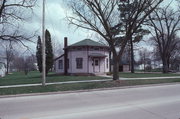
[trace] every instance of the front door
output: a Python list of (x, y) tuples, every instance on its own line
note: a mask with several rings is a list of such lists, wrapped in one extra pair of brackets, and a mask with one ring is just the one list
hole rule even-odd
[(99, 58), (94, 58), (94, 72), (97, 72), (95, 73), (100, 72), (100, 62)]

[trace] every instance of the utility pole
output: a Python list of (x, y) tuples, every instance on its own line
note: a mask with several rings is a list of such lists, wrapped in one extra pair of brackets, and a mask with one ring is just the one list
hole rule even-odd
[(43, 0), (43, 4), (42, 15), (42, 85), (45, 86), (46, 84), (46, 59), (45, 48), (46, 50), (45, 44), (46, 46), (45, 41), (45, 0)]

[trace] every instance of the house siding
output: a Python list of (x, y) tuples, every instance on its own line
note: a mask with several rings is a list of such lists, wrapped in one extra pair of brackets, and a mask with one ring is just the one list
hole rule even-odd
[[(85, 51), (69, 51), (68, 54), (69, 61), (71, 64), (70, 65), (70, 69), (68, 70), (70, 74), (71, 73), (87, 73), (87, 52)], [(76, 62), (76, 58), (82, 58), (83, 60), (82, 65), (83, 63), (82, 69), (77, 69)]]
[(64, 66), (63, 64), (63, 68), (61, 70), (59, 67), (59, 62), (61, 59), (64, 64), (64, 62), (64, 57), (59, 58), (57, 61), (56, 59), (55, 66), (55, 72), (58, 73), (64, 73)]
[[(100, 70), (98, 71), (101, 71), (96, 73), (104, 73), (109, 71), (109, 66), (108, 68), (106, 64), (107, 62), (106, 63), (107, 59), (106, 61), (107, 58), (109, 62), (110, 61), (109, 58), (109, 52), (104, 50), (97, 51), (95, 50), (89, 50), (89, 48), (83, 48), (83, 50), (69, 50), (68, 53), (69, 64), (68, 73), (95, 73), (94, 71), (93, 62), (93, 58), (89, 57), (89, 54), (94, 53), (100, 53), (106, 55), (105, 59), (104, 57), (102, 58), (97, 58), (100, 59), (99, 66)], [(63, 69), (59, 69), (58, 67), (59, 60), (63, 60), (64, 63), (64, 57), (62, 57), (57, 60), (56, 60), (55, 64), (56, 70), (55, 68), (56, 73), (64, 73), (64, 66), (63, 64)], [(83, 65), (82, 69), (77, 69), (76, 64), (76, 58), (83, 58)]]
[[(106, 59), (108, 58), (109, 61), (109, 52), (107, 51), (89, 51), (89, 54), (94, 53), (100, 53), (106, 55), (106, 57), (104, 58), (96, 58), (100, 60), (99, 64), (100, 66), (100, 73), (104, 73), (109, 71), (109, 66), (107, 69), (106, 64)], [(89, 57), (89, 73), (95, 73), (94, 70), (94, 68), (92, 64), (93, 64), (93, 58)]]

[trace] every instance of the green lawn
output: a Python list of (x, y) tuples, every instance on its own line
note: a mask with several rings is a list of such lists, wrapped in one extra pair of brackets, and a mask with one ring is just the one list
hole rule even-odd
[[(24, 75), (24, 73), (20, 72), (15, 72), (12, 74), (10, 74), (2, 78), (0, 78), (0, 86), (10, 85), (27, 84), (41, 83), (42, 82), (41, 79), (41, 74), (38, 72), (35, 71), (33, 72), (28, 73), (28, 75)], [(47, 77), (46, 82), (55, 82), (72, 81), (89, 80), (105, 79), (106, 78), (95, 76), (61, 76), (54, 73), (50, 73)]]
[(0, 89), (0, 95), (6, 95), (19, 94), (36, 93), (51, 92), (64, 91), (81, 90), (93, 89), (102, 88), (120, 87), (127, 86), (141, 85), (154, 84), (167, 83), (171, 83), (180, 82), (180, 79), (160, 79), (152, 80), (154, 79), (151, 79), (147, 80), (133, 80), (119, 81), (121, 80), (115, 81), (100, 82), (84, 83), (69, 84), (53, 85), (49, 85), (44, 87), (42, 86), (25, 87), (11, 88), (6, 88)]
[(170, 73), (166, 74), (160, 73), (128, 73), (120, 72), (119, 75), (120, 77), (129, 78), (138, 78), (151, 77), (167, 77), (176, 76), (180, 76), (180, 74), (176, 74)]
[[(41, 74), (39, 72), (35, 71), (33, 72), (28, 73), (28, 75), (24, 75), (24, 73), (22, 72), (15, 72), (12, 74), (7, 75), (6, 77), (0, 78), (0, 86), (10, 85), (27, 84), (41, 83)], [(72, 81), (89, 80), (105, 79), (106, 78), (95, 76), (61, 76), (54, 73), (50, 73), (47, 77), (47, 81), (45, 82), (55, 82)], [(120, 77), (129, 78), (133, 78), (150, 77), (156, 77), (173, 76), (180, 76), (180, 74), (171, 74), (153, 73), (133, 73), (135, 74), (129, 73), (119, 73)]]
[[(178, 79), (158, 79), (138, 80), (126, 80), (120, 81), (122, 80), (114, 81), (99, 82), (85, 83), (68, 84), (54, 85), (48, 85), (44, 87), (43, 86), (39, 86), (11, 88), (4, 88), (0, 89), (0, 95), (20, 94), (31, 93), (53, 92), (60, 91), (80, 90), (90, 89), (116, 87), (129, 86), (139, 85), (150, 84), (169, 83), (180, 82), (180, 81), (179, 77)], [(41, 83), (41, 77), (40, 73), (36, 72), (31, 72), (27, 75), (23, 75), (25, 74), (21, 72), (15, 72), (15, 73), (5, 76), (7, 77), (1, 78), (0, 79), (0, 86), (9, 85), (24, 84)], [(106, 78), (94, 76), (63, 76), (57, 75), (54, 73), (50, 73), (47, 77), (47, 82), (57, 82), (70, 81), (89, 80), (101, 79), (105, 79)], [(150, 73), (137, 73), (133, 74), (129, 73), (120, 73), (120, 77), (132, 78), (143, 77), (155, 77), (174, 76), (180, 76), (180, 75), (176, 74), (170, 74)]]

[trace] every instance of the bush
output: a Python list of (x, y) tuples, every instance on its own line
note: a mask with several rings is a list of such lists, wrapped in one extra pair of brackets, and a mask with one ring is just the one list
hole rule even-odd
[(148, 66), (144, 69), (147, 71), (151, 71), (152, 69), (152, 67), (150, 66)]
[(110, 72), (107, 72), (106, 75), (112, 75), (114, 73)]

